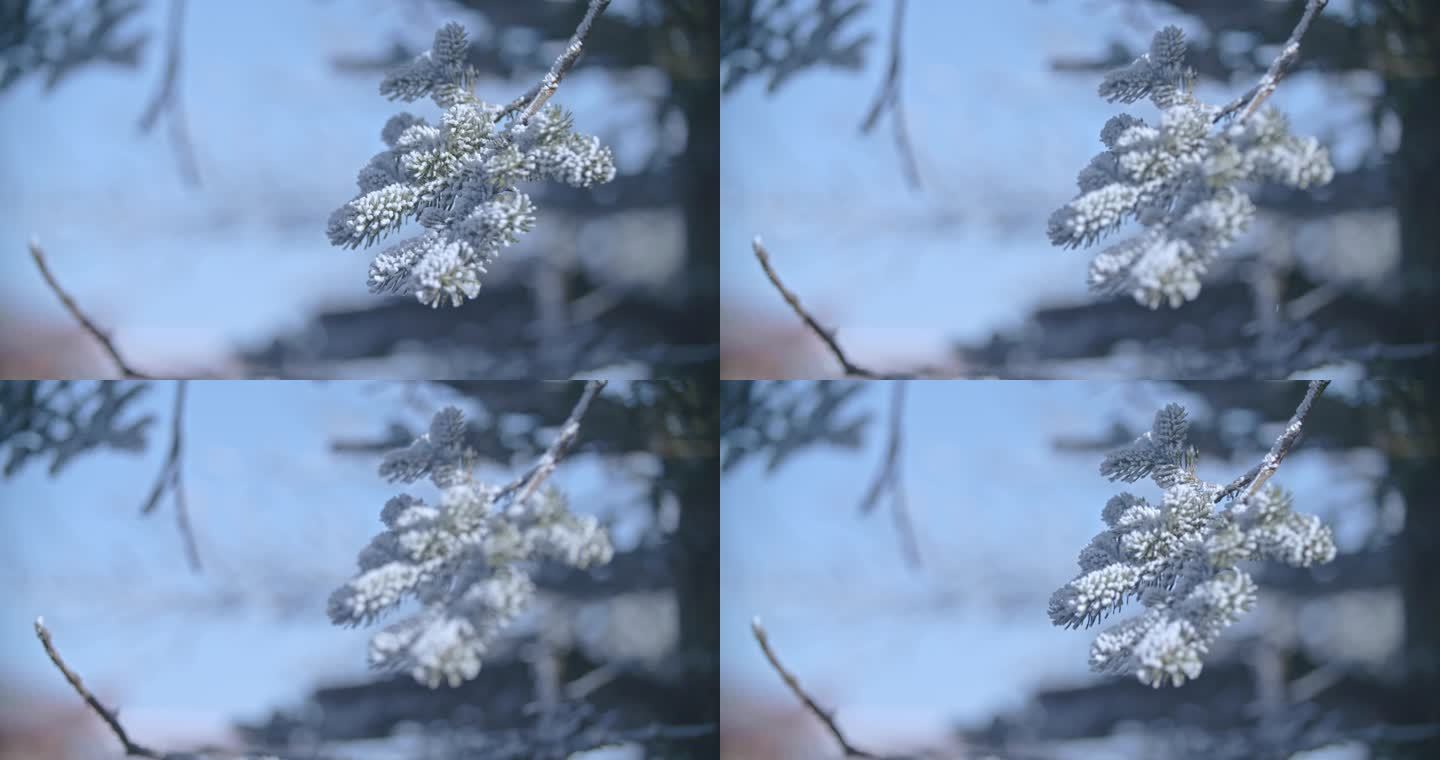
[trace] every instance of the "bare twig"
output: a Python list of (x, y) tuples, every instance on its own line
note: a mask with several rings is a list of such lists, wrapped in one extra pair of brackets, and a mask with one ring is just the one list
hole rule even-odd
[(1250, 470), (1234, 480), (1215, 495), (1213, 502), (1217, 503), (1228, 497), (1235, 496), (1244, 490), (1244, 500), (1253, 496), (1274, 473), (1298, 440), (1302, 432), (1303, 424), (1311, 409), (1313, 403), (1332, 381), (1326, 380), (1310, 381), (1305, 395), (1285, 428), (1262, 460)]
[(44, 624), (43, 618), (36, 618), (34, 625), (36, 634), (50, 659), (78, 694), (107, 724), (122, 744), (127, 756), (152, 758), (159, 760), (165, 756), (157, 751), (136, 743), (129, 738), (119, 721), (116, 712), (103, 706), (99, 701), (84, 685), (80, 677), (68, 667), (53, 646), (50, 633)]
[(162, 113), (168, 114), (169, 138), (176, 157), (183, 180), (191, 186), (198, 186), (200, 181), (181, 101), (179, 83), (182, 55), (183, 24), (186, 0), (171, 0), (167, 34), (166, 60), (158, 89), (137, 123), (140, 133), (149, 133)]
[(495, 497), (497, 504), (502, 498), (513, 496), (513, 502), (523, 502), (529, 499), (544, 481), (552, 474), (559, 462), (567, 453), (578, 437), (581, 422), (592, 401), (606, 384), (603, 380), (587, 381), (580, 397), (565, 421), (561, 426), (556, 438), (532, 467), (523, 475), (500, 490)]
[(1222, 118), (1232, 115), (1244, 107), (1244, 112), (1238, 117), (1238, 121), (1246, 120), (1271, 96), (1281, 80), (1288, 74), (1298, 60), (1301, 40), (1314, 19), (1327, 4), (1329, 0), (1308, 0), (1305, 8), (1299, 21), (1277, 56), (1257, 85), (1243, 95), (1230, 102), (1215, 116), (1212, 123), (1219, 122)]
[(832, 712), (824, 709), (804, 690), (797, 678), (783, 666), (769, 644), (767, 634), (758, 617), (752, 620), (751, 628), (755, 639), (769, 662), (785, 683), (806, 708), (820, 720), (839, 745), (845, 757), (871, 758), (878, 759), (883, 757), (858, 749), (849, 742), (835, 721)]
[(141, 510), (142, 515), (148, 515), (156, 509), (162, 496), (168, 491), (174, 496), (177, 526), (185, 543), (188, 561), (193, 571), (200, 572), (202, 568), (195, 539), (188, 518), (188, 505), (183, 479), (183, 420), (187, 381), (178, 380), (172, 412), (171, 443), (164, 463), (149, 496)]
[(901, 470), (901, 455), (903, 440), (903, 419), (906, 385), (905, 381), (892, 381), (891, 386), (891, 396), (889, 434), (885, 454), (874, 480), (860, 503), (860, 514), (869, 514), (878, 504), (881, 496), (888, 490), (891, 497), (891, 508), (902, 551), (911, 568), (920, 568), (923, 564), (914, 530), (909, 518), (907, 502)]
[(37, 241), (32, 240), (29, 244), (29, 250), (33, 259), (43, 278), (65, 307), (87, 332), (91, 334), (101, 345), (118, 369), (123, 377), (134, 379), (153, 379), (151, 376), (133, 369), (123, 358), (107, 333), (103, 330), (82, 311), (74, 300), (60, 285), (49, 269), (43, 252)]
[(584, 45), (595, 19), (608, 7), (610, 0), (590, 0), (587, 10), (564, 50), (540, 82), (500, 110), (496, 117), (496, 121), (519, 110), (521, 123), (527, 122), (555, 93), (561, 81), (583, 53)]
[(921, 181), (908, 132), (901, 93), (900, 79), (902, 66), (902, 34), (906, 0), (894, 0), (890, 44), (890, 57), (886, 75), (860, 128), (863, 135), (872, 131), (882, 114), (888, 109), (892, 116), (892, 125), (895, 141), (907, 182), (914, 189), (920, 189)]
[[(767, 633), (757, 616), (752, 619), (751, 627), (753, 635), (769, 663), (805, 708), (819, 719), (839, 746), (844, 757), (857, 758), (868, 758), (872, 760), (919, 760), (930, 757), (939, 757), (934, 753), (928, 752), (908, 754), (884, 755), (875, 754), (858, 748), (849, 742), (834, 717), (834, 711), (828, 711), (821, 707), (803, 687), (795, 676), (782, 665), (769, 643)], [(1047, 755), (1015, 750), (1007, 745), (991, 745), (978, 742), (967, 742), (968, 748), (989, 755), (996, 755), (1013, 760), (1047, 760)]]
[(894, 375), (880, 374), (855, 364), (850, 361), (835, 339), (832, 331), (825, 329), (804, 307), (797, 296), (784, 285), (770, 263), (769, 254), (761, 239), (757, 236), (752, 242), (752, 248), (756, 257), (769, 280), (806, 326), (824, 342), (841, 366), (845, 375), (869, 379), (908, 379), (910, 375)]
[[(188, 512), (188, 505), (180, 468), (177, 464), (174, 487), (177, 528), (185, 542), (188, 561), (193, 571), (198, 573), (203, 570), (198, 552), (196, 540), (189, 521)], [(183, 395), (184, 381), (181, 381), (181, 390), (178, 395)]]

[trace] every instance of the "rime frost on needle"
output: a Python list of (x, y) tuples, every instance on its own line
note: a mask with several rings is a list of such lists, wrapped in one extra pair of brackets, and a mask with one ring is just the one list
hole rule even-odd
[(1089, 662), (1095, 671), (1113, 675), (1129, 674), (1156, 688), (1167, 682), (1177, 686), (1200, 675), (1203, 657), (1220, 633), (1256, 604), (1256, 586), (1252, 577), (1237, 565), (1246, 560), (1273, 560), (1300, 567), (1331, 561), (1336, 554), (1331, 529), (1314, 516), (1294, 513), (1289, 493), (1274, 485), (1218, 508), (1214, 500), (1221, 487), (1196, 478), (1194, 449), (1187, 444), (1188, 424), (1184, 407), (1171, 404), (1158, 411), (1151, 430), (1126, 447), (1105, 457), (1099, 472), (1110, 480), (1132, 482), (1148, 476), (1164, 491), (1158, 505), (1126, 492), (1116, 495), (1101, 512), (1106, 527), (1079, 553), (1079, 575), (1052, 594), (1048, 611), (1053, 624), (1069, 628), (1089, 627), (1119, 609), (1129, 600), (1138, 598), (1146, 609), (1139, 616), (1108, 627), (1095, 638)]
[(529, 571), (535, 561), (550, 560), (581, 568), (608, 563), (613, 552), (607, 532), (594, 517), (570, 513), (563, 495), (551, 488), (528, 489), (496, 486), (477, 481), (471, 475), (472, 453), (464, 447), (464, 416), (452, 406), (435, 415), (429, 431), (406, 448), (387, 454), (380, 467), (381, 476), (392, 482), (412, 483), (426, 476), (440, 492), (437, 505), (405, 493), (387, 501), (380, 516), (385, 527), (358, 556), (359, 573), (330, 596), (328, 614), (336, 625), (370, 624), (410, 597), (422, 604), (420, 612), (389, 625), (372, 637), (369, 658), (373, 667), (409, 671), (417, 681), (435, 687), (443, 682), (455, 686), (478, 675), (486, 651), (497, 635), (521, 613), (536, 592)]
[(497, 124), (496, 117), (502, 107), (482, 101), (471, 92), (477, 73), (466, 64), (468, 44), (463, 26), (452, 22), (437, 31), (432, 49), (388, 74), (379, 85), (382, 96), (409, 102), (428, 95), (444, 112), (437, 126), (407, 112), (390, 118), (380, 133), (387, 149), (377, 154), (358, 172), (358, 196), (332, 213), (326, 231), (333, 245), (353, 248), (370, 245), (398, 230), (406, 221), (415, 220), (427, 231), (389, 246), (374, 257), (369, 276), (369, 289), (376, 293), (411, 294), (431, 307), (457, 306), (479, 295), (482, 277), (501, 248), (514, 243), (536, 223), (531, 198), (517, 189), (518, 183), (547, 180), (582, 188), (611, 181), (616, 174), (612, 153), (597, 138), (576, 133), (571, 115), (554, 104), (531, 115), (515, 115)]
[(1334, 177), (1327, 151), (1313, 138), (1292, 136), (1282, 114), (1271, 107), (1211, 129), (1220, 107), (1205, 104), (1188, 92), (1193, 75), (1185, 65), (1186, 46), (1182, 31), (1170, 25), (1155, 35), (1149, 52), (1125, 67), (1107, 73), (1098, 90), (1107, 101), (1130, 103), (1147, 96), (1161, 112), (1159, 123), (1151, 125), (1129, 113), (1109, 118), (1099, 136), (1105, 147), (1078, 175), (1079, 195), (1052, 214), (1047, 227), (1052, 244), (1065, 247), (1088, 247), (1132, 219), (1144, 228), (1137, 235), (1110, 245), (1095, 255), (1089, 273), (1089, 285), (1099, 293), (1128, 293), (1139, 303), (1155, 309), (1163, 302), (1174, 308), (1198, 296), (1203, 275), (1216, 256), (1236, 240), (1255, 216), (1255, 207), (1242, 184), (1267, 181), (1300, 188), (1326, 184)]

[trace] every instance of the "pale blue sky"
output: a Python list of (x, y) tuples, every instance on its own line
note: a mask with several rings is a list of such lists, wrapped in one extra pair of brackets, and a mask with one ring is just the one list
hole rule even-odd
[[(1179, 400), (1196, 417), (1212, 413), (1196, 400), (1165, 385), (1073, 382), (951, 381), (912, 383), (907, 401), (904, 476), (925, 569), (912, 573), (902, 559), (886, 504), (865, 519), (856, 510), (883, 452), (888, 392), (877, 382), (853, 403), (874, 411), (876, 421), (861, 452), (809, 449), (768, 477), (761, 461), (748, 461), (722, 480), (722, 666), (725, 690), (765, 698), (765, 704), (787, 704), (793, 699), (764, 660), (749, 633), (749, 620), (759, 615), (784, 663), (830, 707), (838, 708), (850, 737), (863, 747), (900, 750), (907, 739), (937, 740), (956, 721), (974, 722), (1021, 704), (1037, 686), (1092, 679), (1085, 662), (1093, 633), (1051, 627), (1045, 611), (1050, 593), (1074, 576), (1076, 555), (1102, 527), (1100, 512), (1107, 499), (1123, 489), (1096, 472), (1102, 454), (1058, 452), (1051, 446), (1056, 436), (1102, 435), (1116, 418), (1143, 428), (1162, 404)], [(1277, 481), (1295, 492), (1298, 509), (1329, 516), (1365, 498), (1364, 484), (1347, 473), (1355, 464), (1301, 449), (1288, 458)], [(1224, 482), (1248, 468), (1263, 451), (1236, 462), (1201, 461), (1200, 476)], [(1366, 511), (1350, 510), (1335, 525), (1342, 550), (1364, 534)], [(1154, 495), (1148, 482), (1127, 487), (1138, 495)], [(1297, 403), (1305, 386), (1296, 383)]]
[[(147, 519), (138, 515), (167, 447), (172, 383), (158, 383), (138, 405), (160, 417), (147, 452), (142, 457), (105, 451), (84, 455), (54, 480), (41, 464), (0, 482), (0, 571), (7, 593), (0, 610), (0, 672), (13, 688), (51, 703), (72, 704), (74, 696), (37, 644), (31, 623), (43, 614), (62, 655), (105, 698), (123, 707), (128, 729), (152, 745), (180, 748), (186, 738), (220, 729), (234, 719), (263, 717), (273, 708), (295, 707), (317, 683), (363, 679), (369, 630), (332, 627), (323, 607), (329, 592), (353, 574), (356, 554), (377, 531), (384, 500), (404, 490), (376, 476), (377, 456), (340, 456), (329, 451), (332, 439), (378, 437), (394, 418), (421, 430), (433, 412), (451, 402), (474, 414), (475, 406), (440, 388), (361, 382), (191, 382), (186, 420), (185, 470), (191, 517), (206, 571), (194, 576), (188, 569), (169, 500)], [(618, 518), (616, 545), (633, 545), (648, 515), (637, 483), (588, 455), (568, 459), (553, 479), (572, 496), (573, 509)], [(434, 495), (424, 481), (407, 489), (423, 499)]]

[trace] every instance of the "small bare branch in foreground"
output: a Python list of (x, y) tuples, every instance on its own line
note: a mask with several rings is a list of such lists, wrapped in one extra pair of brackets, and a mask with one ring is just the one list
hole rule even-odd
[(63, 289), (49, 269), (44, 254), (37, 241), (33, 240), (29, 244), (29, 250), (34, 261), (42, 276), (64, 306), (83, 328), (97, 340), (117, 367), (123, 377), (133, 379), (153, 379), (152, 376), (139, 372), (127, 363), (113, 343), (107, 333), (103, 330), (83, 312), (73, 298)]
[(845, 757), (869, 758), (883, 760), (882, 756), (877, 755), (858, 749), (849, 742), (835, 721), (832, 712), (824, 709), (804, 690), (797, 678), (783, 666), (770, 646), (766, 632), (758, 618), (753, 618), (751, 626), (753, 635), (771, 665), (804, 706), (820, 720), (839, 745)]
[(34, 625), (36, 633), (48, 656), (83, 700), (104, 720), (122, 744), (127, 756), (152, 758), (160, 760), (165, 756), (155, 750), (136, 743), (130, 739), (120, 723), (115, 710), (104, 707), (99, 701), (84, 685), (80, 677), (67, 666), (54, 647), (50, 633), (44, 624), (43, 617), (36, 619)]
[(752, 248), (756, 257), (769, 280), (806, 326), (822, 340), (839, 363), (847, 376), (869, 379), (908, 379), (911, 375), (878, 373), (851, 362), (834, 337), (833, 331), (825, 329), (804, 307), (797, 296), (784, 285), (770, 263), (769, 254), (761, 239), (757, 236), (752, 242)]

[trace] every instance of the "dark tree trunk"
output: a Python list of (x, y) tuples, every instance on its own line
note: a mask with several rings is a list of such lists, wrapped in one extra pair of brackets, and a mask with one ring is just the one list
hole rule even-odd
[[(681, 30), (689, 50), (671, 50), (673, 63), (671, 72), (674, 101), (683, 114), (688, 132), (677, 190), (682, 201), (686, 238), (686, 269), (682, 291), (689, 305), (688, 313), (694, 316), (694, 342), (700, 344), (715, 343), (719, 335), (719, 171), (720, 167), (719, 66), (719, 21), (715, 3), (704, 0), (693, 0), (689, 2), (667, 3), (668, 15), (665, 27)], [(701, 368), (707, 378), (718, 372), (718, 355), (715, 364)]]
[[(1411, 305), (1426, 341), (1440, 341), (1440, 322), (1434, 315), (1435, 300), (1440, 294), (1440, 217), (1436, 212), (1440, 197), (1440, 72), (1440, 5), (1430, 0), (1408, 0), (1388, 4), (1381, 28), (1387, 39), (1385, 66), (1386, 98), (1401, 125), (1400, 143), (1391, 160), (1394, 195), (1399, 222), (1402, 272), (1408, 287), (1405, 300)], [(1437, 394), (1440, 384), (1440, 360), (1432, 359), (1422, 380), (1410, 386), (1402, 424), (1414, 431), (1415, 445), (1395, 463), (1397, 480), (1406, 500), (1406, 523), (1398, 558), (1405, 612), (1405, 684), (1413, 722), (1440, 724), (1440, 603), (1436, 602), (1440, 568), (1440, 476), (1434, 466), (1440, 422)], [(1439, 739), (1403, 748), (1406, 756), (1435, 758)]]
[(1393, 192), (1400, 230), (1402, 281), (1408, 286), (1405, 301), (1412, 306), (1426, 342), (1440, 341), (1440, 321), (1434, 317), (1435, 298), (1440, 294), (1440, 216), (1436, 211), (1440, 204), (1440, 71), (1440, 5), (1430, 0), (1411, 0), (1393, 4), (1379, 31), (1390, 39), (1381, 58), (1384, 67), (1386, 100), (1399, 119), (1401, 130), (1400, 144), (1391, 158)]
[(677, 705), (671, 721), (682, 724), (713, 724), (717, 731), (683, 745), (690, 759), (719, 757), (719, 657), (720, 635), (719, 604), (719, 450), (711, 447), (718, 432), (719, 384), (714, 380), (690, 383), (688, 391), (694, 394), (687, 445), (664, 459), (662, 479), (679, 500), (680, 512), (679, 524), (669, 543), (671, 572), (674, 578), (679, 613), (679, 640), (677, 659), (686, 700)]
[[(1440, 571), (1440, 489), (1440, 472), (1435, 465), (1440, 448), (1440, 399), (1440, 380), (1431, 367), (1428, 377), (1396, 382), (1393, 394), (1399, 401), (1394, 418), (1403, 447), (1391, 457), (1392, 477), (1405, 502), (1405, 525), (1393, 554), (1404, 608), (1404, 637), (1398, 693), (1406, 714), (1389, 717), (1391, 723), (1440, 726), (1440, 603), (1436, 602)], [(1440, 735), (1424, 741), (1395, 746), (1393, 757), (1430, 758), (1440, 756)]]

